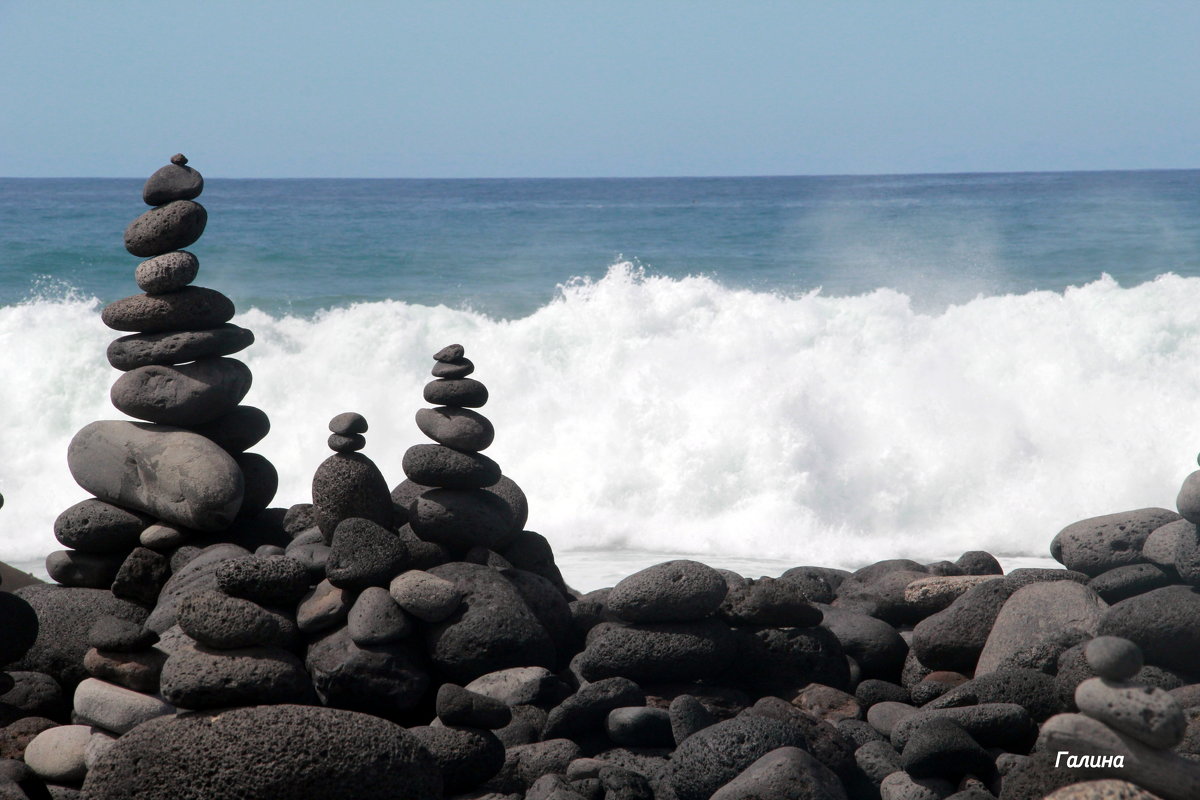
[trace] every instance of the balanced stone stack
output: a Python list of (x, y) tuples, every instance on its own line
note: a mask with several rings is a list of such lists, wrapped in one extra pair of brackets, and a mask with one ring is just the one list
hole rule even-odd
[(230, 323), (234, 304), (221, 292), (191, 285), (198, 273), (199, 259), (184, 248), (196, 242), (206, 228), (207, 212), (195, 199), (203, 189), (203, 178), (178, 154), (146, 182), (142, 198), (153, 208), (133, 221), (124, 233), (126, 250), (145, 259), (135, 270), (135, 280), (144, 293), (116, 301), (103, 308), (102, 319), (111, 329), (132, 332), (113, 341), (106, 352), (110, 365), (123, 372), (109, 392), (114, 407), (140, 422), (100, 421), (87, 425), (72, 439), (67, 462), (75, 480), (94, 496), (64, 511), (55, 522), (55, 535), (68, 549), (50, 554), (46, 571), (62, 585), (110, 589), (119, 597), (150, 607), (170, 572), (170, 557), (183, 545), (237, 537), (228, 530), (238, 521), (252, 520), (268, 506), (277, 486), (277, 472), (263, 456), (245, 451), (267, 434), (270, 425), (263, 411), (239, 404), (251, 387), (251, 373), (243, 362), (227, 357), (249, 346), (255, 339), (250, 331)]

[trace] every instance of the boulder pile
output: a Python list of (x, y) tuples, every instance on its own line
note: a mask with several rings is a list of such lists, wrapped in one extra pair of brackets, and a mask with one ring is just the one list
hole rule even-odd
[(526, 494), (485, 454), (496, 432), (480, 411), (489, 396), (460, 344), (439, 349), (415, 424), (434, 443), (413, 445), (403, 456), (405, 479), (393, 488), (366, 451), (369, 421), (354, 411), (329, 421), (329, 455), (314, 471), (311, 501), (273, 509), (274, 469), (245, 451), (267, 433), (266, 414), (241, 404), (250, 372), (229, 356), (253, 340), (229, 321), (233, 306), (215, 291), (190, 287), (198, 262), (185, 249), (203, 232), (202, 181), (180, 155), (145, 185), (150, 210), (126, 231), (129, 251), (146, 258), (136, 276), (145, 294), (109, 305), (104, 321), (132, 332), (109, 347), (109, 362), (125, 373), (113, 387), (113, 403), (140, 422), (99, 422), (84, 428), (70, 446), (69, 468), (92, 497), (62, 514), (54, 530), (67, 549), (47, 561), (54, 581), (0, 593), (0, 800), (233, 798), (467, 800), (1074, 800), (1085, 798), (1185, 800), (1200, 797), (1200, 475), (1186, 479), (1175, 511), (1147, 508), (1083, 520), (1062, 529), (1049, 548), (1065, 569), (1003, 569), (981, 550), (932, 564), (893, 558), (850, 572), (809, 565), (757, 580), (690, 560), (667, 561), (585, 595), (566, 585), (547, 539), (527, 529)]

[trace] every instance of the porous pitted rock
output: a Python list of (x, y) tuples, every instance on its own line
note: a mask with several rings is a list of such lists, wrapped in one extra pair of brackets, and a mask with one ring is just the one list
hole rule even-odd
[(979, 674), (974, 678), (944, 693), (926, 704), (925, 709), (937, 709), (985, 703), (1014, 703), (1026, 708), (1035, 720), (1041, 721), (1062, 710), (1061, 701), (1054, 678), (1040, 671), (1027, 669), (998, 669), (991, 672)]
[(1080, 712), (1153, 748), (1163, 750), (1173, 748), (1181, 742), (1188, 724), (1181, 707), (1172, 695), (1156, 687), (1145, 687), (1098, 678), (1091, 678), (1080, 683), (1075, 692), (1075, 702)]
[(202, 287), (189, 286), (177, 291), (155, 295), (139, 294), (108, 303), (102, 311), (102, 320), (108, 327), (118, 331), (149, 334), (165, 332), (206, 330), (216, 328), (230, 321), (235, 313), (234, 304), (228, 297), (218, 291)]
[(437, 379), (426, 384), (423, 391), (425, 401), (434, 404), (462, 408), (478, 408), (486, 404), (488, 397), (488, 391), (485, 385), (475, 379), (467, 378), (459, 379)]
[(1027, 752), (1033, 745), (1038, 735), (1038, 725), (1026, 709), (1014, 703), (980, 703), (982, 704), (939, 709), (922, 708), (896, 722), (889, 736), (892, 745), (901, 751), (913, 733), (918, 730), (929, 720), (943, 718), (951, 720), (965, 730), (983, 747), (1004, 749), (1010, 752)]
[(59, 514), (54, 523), (54, 533), (57, 540), (65, 546), (77, 550), (96, 553), (127, 552), (138, 544), (141, 531), (152, 522), (152, 518), (147, 515), (125, 509), (94, 498), (89, 498), (70, 507)]
[(402, 467), (408, 479), (420, 484), (451, 489), (480, 489), (495, 484), (500, 478), (500, 467), (495, 461), (479, 453), (463, 452), (439, 445), (420, 444), (411, 446), (404, 454)]
[(1176, 583), (1178, 578), (1174, 571), (1162, 567), (1156, 564), (1145, 563), (1124, 566), (1109, 570), (1090, 580), (1087, 585), (1107, 603), (1112, 604), (1136, 595)]
[(454, 613), (441, 622), (431, 625), (426, 638), (430, 659), (447, 679), (464, 684), (482, 675), (502, 669), (519, 666), (556, 667), (558, 653), (549, 634), (511, 583), (493, 569), (475, 564), (456, 562), (435, 567), (429, 571), (432, 575), (451, 581), (462, 594), (462, 601)]
[(563, 737), (577, 738), (600, 731), (610, 711), (618, 708), (645, 704), (645, 694), (637, 684), (625, 678), (615, 677), (587, 683), (549, 712), (541, 737), (548, 740)]
[(505, 727), (512, 719), (512, 714), (508, 706), (500, 700), (477, 693), (451, 683), (445, 683), (437, 691), (435, 710), (438, 717), (445, 725), (493, 729)]
[(464, 728), (424, 726), (409, 728), (408, 732), (418, 740), (430, 752), (438, 766), (446, 793), (460, 793), (477, 786), (500, 771), (505, 761), (505, 749), (499, 740), (489, 731)]
[(1110, 569), (1143, 561), (1141, 550), (1146, 540), (1155, 529), (1181, 518), (1174, 512), (1160, 508), (1144, 508), (1136, 510), (1105, 515), (1078, 521), (1064, 528), (1050, 544), (1053, 557), (1069, 569), (1094, 577)]
[(88, 800), (177, 800), (188, 797), (222, 800), (285, 798), (293, 800), (439, 800), (443, 795), (439, 771), (427, 750), (407, 730), (375, 716), (315, 706), (259, 706), (153, 720), (120, 738), (88, 774), (83, 790)]
[(177, 567), (160, 592), (157, 603), (146, 622), (146, 626), (160, 635), (176, 623), (178, 604), (182, 598), (192, 593), (217, 588), (216, 572), (220, 564), (228, 560), (249, 555), (245, 548), (231, 543), (219, 543), (207, 547), (197, 553), (184, 564)]
[(140, 263), (135, 271), (135, 280), (141, 290), (148, 294), (160, 294), (181, 289), (192, 283), (198, 273), (199, 261), (195, 255), (187, 251), (179, 250), (156, 256)]
[(204, 437), (179, 428), (120, 421), (97, 421), (86, 426), (74, 436), (68, 449), (68, 466), (76, 482), (88, 492), (109, 503), (145, 512), (166, 521), (203, 531), (223, 530), (228, 527), (241, 507), (244, 490), (243, 475), (236, 462), (222, 449)]
[(995, 772), (994, 763), (988, 754), (965, 730), (950, 719), (934, 717), (929, 719), (911, 735), (901, 754), (901, 763), (905, 771), (914, 778), (950, 778), (956, 780), (968, 774), (987, 779)]
[(182, 630), (202, 645), (219, 649), (233, 649), (260, 646), (288, 648), (293, 644), (297, 633), (295, 624), (278, 612), (271, 611), (249, 600), (229, 596), (221, 591), (207, 590), (187, 595), (180, 600), (177, 611), (177, 621)]
[(144, 258), (155, 256), (187, 247), (197, 241), (203, 233), (207, 222), (207, 213), (204, 207), (190, 200), (176, 200), (147, 211), (130, 223), (125, 232), (124, 238), (126, 250), (133, 255)]
[(316, 522), (327, 544), (331, 542), (336, 528), (344, 519), (355, 518), (366, 519), (390, 529), (394, 518), (393, 504), (385, 479), (373, 461), (359, 453), (336, 453), (324, 461), (315, 472), (312, 483), (313, 503)]
[(732, 624), (777, 627), (810, 627), (820, 624), (823, 614), (805, 598), (798, 586), (790, 582), (764, 577), (730, 589), (723, 601), (720, 614)]
[(608, 610), (619, 619), (637, 623), (684, 622), (704, 619), (718, 610), (728, 591), (728, 586), (720, 573), (705, 564), (688, 560), (674, 560), (651, 566), (625, 578), (614, 586), (607, 599)]
[(293, 605), (310, 589), (307, 571), (301, 563), (286, 556), (268, 556), (250, 555), (225, 561), (216, 567), (214, 575), (219, 589), (232, 597), (239, 597), (266, 605)]
[(332, 584), (344, 589), (359, 591), (371, 586), (385, 587), (411, 564), (411, 559), (405, 542), (396, 534), (379, 524), (368, 519), (350, 517), (339, 522), (332, 537), (331, 548), (326, 567), (327, 578)]
[(161, 694), (166, 700), (179, 707), (196, 710), (239, 705), (306, 702), (311, 699), (312, 685), (303, 665), (291, 652), (275, 647), (252, 647), (224, 650), (211, 649), (203, 645), (186, 643), (171, 653), (163, 667), (160, 679)]
[[(862, 669), (862, 677), (895, 681), (904, 665), (908, 647), (904, 640), (891, 625), (879, 619), (863, 614), (834, 606), (816, 604), (824, 615), (820, 627), (830, 630), (841, 644), (845, 654), (855, 659)], [(841, 684), (827, 681), (821, 681), (838, 688)]]
[(732, 663), (735, 653), (735, 639), (725, 622), (715, 619), (702, 620), (690, 622), (628, 624), (604, 622), (594, 627), (588, 634), (586, 648), (577, 661), (580, 673), (589, 681), (619, 676), (642, 682), (679, 682), (714, 678)]
[(803, 628), (746, 628), (738, 630), (734, 639), (734, 653), (729, 675), (739, 685), (757, 694), (772, 694), (792, 696), (807, 684), (813, 682), (836, 688), (846, 688), (851, 684), (845, 649), (834, 633), (822, 626)]
[(320, 699), (327, 705), (394, 718), (420, 702), (431, 682), (420, 647), (409, 638), (363, 648), (354, 642), (347, 628), (341, 627), (312, 642), (308, 649), (306, 663)]

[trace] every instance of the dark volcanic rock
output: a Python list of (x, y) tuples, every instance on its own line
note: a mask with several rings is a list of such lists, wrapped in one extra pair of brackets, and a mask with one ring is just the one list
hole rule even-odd
[(1006, 669), (980, 675), (948, 691), (926, 704), (925, 709), (935, 709), (986, 703), (1013, 703), (1024, 707), (1035, 720), (1042, 721), (1063, 710), (1054, 678), (1041, 672), (1025, 669)]
[(386, 587), (396, 575), (404, 571), (411, 561), (406, 544), (398, 535), (371, 520), (351, 517), (340, 522), (334, 533), (326, 569), (328, 580), (334, 585), (344, 589), (361, 590), (371, 586)]
[(46, 571), (53, 580), (65, 586), (93, 588), (105, 588), (111, 586), (123, 560), (122, 554), (106, 553), (90, 553), (69, 550), (50, 552), (45, 561)]
[(1158, 565), (1146, 563), (1129, 565), (1109, 570), (1090, 580), (1087, 585), (1107, 603), (1112, 604), (1136, 595), (1169, 585), (1175, 582), (1176, 576)]
[(717, 571), (700, 562), (685, 560), (675, 560), (651, 566), (625, 578), (616, 585), (608, 595), (607, 605), (610, 612), (617, 617), (628, 622), (682, 622), (700, 620), (713, 614), (718, 610), (728, 590), (725, 580)]
[(38, 616), (37, 638), (24, 656), (11, 665), (11, 669), (43, 672), (53, 677), (68, 691), (87, 676), (82, 666), (83, 657), (89, 648), (87, 640), (88, 632), (97, 619), (109, 615), (139, 623), (145, 621), (147, 613), (144, 608), (114, 597), (109, 590), (62, 587), (44, 584), (21, 587), (14, 594), (27, 602)]
[(500, 479), (500, 467), (495, 461), (481, 454), (463, 452), (439, 445), (420, 444), (409, 447), (403, 458), (403, 470), (409, 479), (420, 484), (452, 489), (480, 489), (494, 484)]
[(943, 718), (930, 718), (912, 734), (901, 755), (901, 763), (905, 771), (915, 778), (933, 778), (937, 777), (957, 779), (968, 773), (987, 779), (994, 773), (994, 764), (988, 754), (958, 725), (951, 720)]
[(302, 663), (289, 651), (273, 647), (250, 647), (237, 649), (219, 650), (196, 644), (187, 644), (172, 653), (163, 666), (160, 681), (161, 694), (169, 702), (179, 707), (197, 710), (239, 705), (309, 702), (312, 692), (312, 685)]
[(120, 617), (112, 616), (104, 616), (96, 620), (87, 633), (86, 641), (88, 646), (115, 652), (133, 652), (151, 647), (160, 639), (156, 633), (142, 625)]
[(407, 612), (426, 622), (433, 623), (440, 622), (450, 616), (459, 607), (463, 594), (454, 582), (420, 570), (409, 570), (394, 577), (389, 586), (389, 592), (394, 601)]
[(372, 586), (360, 592), (347, 616), (347, 629), (352, 640), (360, 646), (383, 644), (401, 639), (410, 634), (415, 627), (411, 617), (392, 599), (387, 589)]
[(608, 714), (616, 708), (645, 705), (645, 694), (637, 684), (625, 678), (617, 677), (599, 680), (586, 684), (549, 712), (542, 734), (542, 739), (579, 738), (602, 729)]
[(890, 735), (892, 744), (902, 750), (914, 732), (921, 729), (929, 719), (940, 718), (950, 719), (969, 733), (981, 746), (999, 748), (1016, 753), (1026, 753), (1033, 746), (1038, 734), (1038, 725), (1026, 709), (1019, 705), (1011, 703), (984, 703), (980, 704), (940, 709), (920, 709), (898, 721)]
[(258, 646), (273, 647), (288, 647), (294, 642), (296, 626), (278, 614), (248, 600), (228, 596), (221, 591), (207, 590), (188, 595), (179, 602), (177, 614), (178, 624), (183, 631), (204, 646), (225, 650)]
[(297, 625), (302, 632), (309, 634), (320, 632), (341, 624), (346, 620), (352, 604), (353, 595), (347, 596), (347, 592), (333, 585), (326, 579), (319, 582), (303, 599), (297, 609)]
[(128, 225), (124, 236), (126, 250), (133, 255), (145, 258), (184, 248), (198, 240), (203, 233), (207, 222), (207, 212), (203, 206), (189, 200), (177, 200), (147, 211)]
[(285, 798), (289, 800), (397, 800), (439, 800), (443, 796), (439, 770), (427, 750), (405, 729), (377, 717), (327, 708), (284, 705), (233, 709), (215, 713), (155, 719), (126, 734), (88, 774), (83, 788), (89, 800), (175, 800), (192, 797), (208, 800), (241, 800), (245, 798)]
[(307, 571), (301, 563), (286, 556), (262, 556), (252, 555), (231, 559), (216, 566), (215, 576), (218, 589), (231, 596), (243, 598), (266, 605), (293, 605), (310, 589)]
[(436, 378), (463, 378), (473, 373), (474, 369), (474, 364), (468, 359), (464, 357), (445, 362), (436, 363), (431, 371), (432, 376)]
[(835, 774), (806, 751), (796, 747), (783, 747), (771, 751), (755, 761), (737, 776), (714, 793), (711, 800), (845, 800), (846, 794), (841, 782)]
[(328, 429), (334, 434), (343, 435), (360, 435), (367, 432), (369, 428), (368, 423), (364, 416), (356, 412), (343, 412), (332, 418), (328, 425)]
[(142, 291), (148, 294), (159, 294), (178, 290), (192, 283), (198, 273), (199, 261), (195, 255), (187, 251), (179, 250), (156, 256), (140, 263), (135, 271), (135, 280)]
[(134, 295), (108, 304), (102, 311), (102, 322), (117, 331), (152, 333), (213, 329), (230, 321), (236, 311), (232, 301), (221, 293), (208, 288), (189, 286), (181, 290), (159, 295)]
[(240, 508), (244, 491), (243, 475), (236, 463), (226, 452), (202, 436), (177, 428), (119, 421), (99, 421), (88, 424), (76, 434), (68, 448), (68, 468), (79, 485), (100, 499), (121, 506), (149, 513), (163, 520), (199, 530), (222, 530), (228, 527)]
[(1200, 596), (1189, 586), (1168, 586), (1116, 603), (1107, 610), (1100, 622), (1098, 634), (1126, 638), (1141, 647), (1147, 663), (1183, 671), (1195, 671), (1194, 653), (1200, 650)]
[(36, 641), (40, 626), (37, 613), (28, 601), (14, 594), (7, 592), (0, 592), (0, 667), (22, 657)]
[(1012, 582), (1003, 579), (986, 582), (974, 587), (955, 600), (949, 607), (921, 621), (913, 630), (911, 645), (921, 662), (933, 669), (969, 673), (973, 671), (1001, 608), (1017, 588)]
[(270, 422), (265, 412), (253, 406), (239, 405), (230, 412), (207, 423), (188, 426), (190, 430), (211, 440), (221, 448), (232, 454), (241, 453), (261, 441), (270, 431)]
[(501, 548), (507, 544), (513, 532), (512, 510), (504, 500), (485, 490), (463, 490), (436, 488), (421, 493), (408, 507), (408, 523), (416, 534), (426, 540), (440, 544), (456, 552), (464, 552), (475, 546), (482, 546), (490, 549)]
[(512, 721), (512, 713), (507, 705), (502, 701), (470, 691), (454, 684), (446, 683), (439, 688), (436, 698), (436, 714), (445, 725), (493, 729), (502, 728)]
[(115, 596), (150, 607), (154, 605), (162, 587), (169, 578), (171, 573), (169, 558), (147, 547), (137, 547), (123, 560), (111, 584), (111, 590)]
[(438, 408), (424, 408), (417, 411), (416, 422), (419, 429), (430, 438), (442, 445), (458, 450), (476, 452), (486, 449), (494, 440), (494, 428), (487, 418), (476, 412), (462, 408), (440, 407)]
[(964, 553), (954, 563), (967, 575), (1003, 575), (1003, 569), (994, 556), (985, 551), (969, 551)]
[(230, 559), (249, 555), (245, 549), (237, 545), (224, 543), (205, 548), (176, 570), (161, 591), (155, 608), (146, 621), (146, 626), (160, 635), (176, 624), (178, 603), (186, 596), (193, 593), (217, 588), (216, 571), (221, 563)]
[(667, 709), (643, 706), (617, 708), (609, 712), (605, 722), (605, 730), (611, 740), (619, 744), (632, 747), (662, 747), (673, 748), (674, 743), (670, 714)]
[(186, 425), (203, 424), (231, 412), (251, 388), (252, 378), (249, 368), (236, 359), (220, 357), (206, 359), (176, 366), (155, 365), (136, 368), (122, 375), (111, 387), (110, 398), (117, 409), (138, 419), (165, 425)]
[(512, 531), (522, 531), (527, 521), (529, 509), (527, 499), (522, 489), (508, 476), (502, 475), (499, 481), (484, 490), (495, 495), (504, 501), (511, 511), (513, 520)]
[(317, 524), (327, 543), (331, 542), (336, 528), (344, 519), (359, 518), (370, 520), (386, 528), (391, 527), (394, 517), (392, 499), (385, 480), (374, 462), (360, 453), (336, 453), (324, 461), (315, 472), (312, 486), (314, 510)]
[(110, 365), (119, 370), (126, 371), (152, 365), (171, 365), (228, 355), (238, 352), (254, 343), (254, 335), (251, 330), (227, 323), (205, 330), (189, 330), (170, 332), (133, 334), (115, 339), (108, 346), (106, 355)]
[(99, 553), (126, 552), (138, 544), (141, 531), (152, 522), (152, 518), (147, 515), (128, 510), (91, 497), (74, 505), (59, 514), (54, 524), (54, 534), (58, 541), (67, 547), (82, 551)]
[(580, 673), (589, 681), (619, 676), (642, 682), (678, 682), (713, 678), (725, 670), (734, 659), (736, 640), (725, 623), (715, 619), (690, 622), (631, 624), (605, 622), (594, 627), (588, 634), (586, 648), (577, 661)]
[(734, 624), (780, 627), (811, 627), (819, 624), (822, 619), (821, 611), (808, 602), (798, 586), (789, 581), (782, 581), (764, 577), (730, 590), (721, 606), (721, 614), (725, 619)]
[(309, 645), (306, 663), (319, 696), (326, 705), (369, 713), (386, 717), (396, 717), (421, 701), (430, 683), (430, 678), (424, 666), (425, 660), (410, 639), (366, 647), (356, 644), (351, 638), (347, 629), (342, 627)]
[(448, 794), (462, 792), (478, 785), (499, 772), (505, 761), (505, 748), (492, 732), (467, 728), (433, 727), (412, 727), (407, 731), (430, 752), (438, 766), (445, 790)]
[(798, 727), (779, 720), (760, 717), (742, 716), (708, 727), (690, 736), (675, 750), (670, 762), (668, 782), (679, 800), (709, 800), (719, 788), (727, 784), (765, 755), (782, 747), (796, 747), (807, 750), (808, 742), (803, 730)]
[(1066, 527), (1057, 535), (1051, 545), (1052, 555), (1069, 569), (1094, 577), (1116, 567), (1142, 562), (1141, 549), (1146, 540), (1155, 529), (1180, 518), (1175, 512), (1160, 508), (1144, 508), (1138, 510), (1106, 515), (1082, 520)]
[[(909, 647), (892, 626), (876, 618), (837, 607), (816, 604), (823, 614), (821, 626), (832, 632), (837, 638), (846, 654), (854, 658), (862, 670), (862, 677), (895, 681), (904, 663)], [(822, 681), (827, 684), (840, 688), (839, 684)]]
[(171, 158), (171, 163), (156, 170), (144, 184), (142, 196), (145, 203), (152, 206), (159, 206), (178, 200), (191, 200), (202, 194), (204, 183), (202, 175), (192, 167), (187, 166), (187, 159), (181, 154), (177, 154)]
[(425, 401), (434, 404), (455, 407), (478, 408), (486, 404), (488, 397), (488, 392), (485, 385), (478, 381), (470, 378), (460, 379), (438, 379), (430, 382), (425, 385), (423, 394)]
[(741, 685), (759, 694), (784, 694), (791, 696), (810, 682), (842, 689), (850, 687), (850, 674), (842, 644), (831, 631), (822, 627), (805, 628), (760, 628), (739, 630), (735, 646), (735, 657), (730, 674)]
[(449, 680), (464, 684), (484, 674), (511, 667), (524, 666), (554, 667), (557, 660), (556, 649), (550, 636), (513, 585), (496, 571), (484, 566), (459, 562), (444, 565), (428, 570), (432, 575), (451, 581), (462, 594), (461, 604), (450, 617), (430, 627), (427, 637), (427, 645), (432, 662)]

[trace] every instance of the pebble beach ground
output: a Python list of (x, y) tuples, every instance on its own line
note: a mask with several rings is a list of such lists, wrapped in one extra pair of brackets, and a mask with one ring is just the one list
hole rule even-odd
[(242, 404), (253, 376), (233, 355), (253, 343), (253, 332), (230, 324), (232, 301), (193, 284), (201, 265), (186, 250), (204, 231), (203, 180), (180, 154), (148, 180), (143, 199), (152, 207), (126, 230), (126, 248), (143, 259), (134, 276), (143, 293), (107, 305), (103, 321), (121, 333), (106, 355), (121, 375), (111, 388), (112, 405), (137, 421), (97, 421), (78, 431), (67, 454), (71, 474), (92, 497), (62, 511), (53, 529), (63, 548), (46, 557), (44, 583), (0, 570), (0, 798), (366, 798), (528, 800), (928, 800), (1200, 797), (1200, 482), (1200, 472), (1185, 479), (1176, 507), (1125, 510), (1074, 522), (1047, 543), (1047, 559), (1002, 559), (974, 550), (927, 563), (892, 557), (854, 570), (742, 558), (707, 564), (679, 553), (556, 553), (551, 541), (525, 528), (530, 500), (487, 454), (495, 431), (483, 412), (489, 393), (462, 344), (436, 352), (416, 424), (431, 441), (406, 451), (403, 482), (390, 488), (371, 458), (369, 420), (350, 410), (329, 420), (326, 459), (313, 467), (312, 501), (276, 506), (275, 468), (251, 450), (270, 430), (267, 412)]

